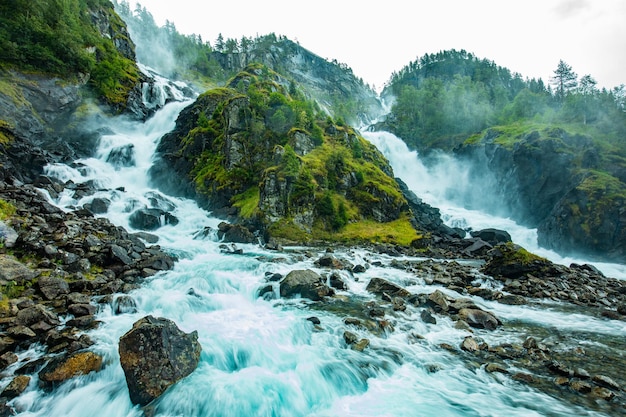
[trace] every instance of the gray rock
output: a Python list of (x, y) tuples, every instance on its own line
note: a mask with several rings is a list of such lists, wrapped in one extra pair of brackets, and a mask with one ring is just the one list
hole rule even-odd
[(333, 290), (324, 284), (320, 275), (313, 271), (309, 270), (293, 270), (280, 282), (280, 293), (281, 297), (293, 297), (299, 295), (304, 298), (308, 298), (314, 301), (318, 301), (326, 296), (333, 295)]
[(371, 279), (366, 288), (370, 292), (378, 295), (382, 295), (385, 293), (391, 296), (395, 296), (405, 298), (411, 297), (411, 293), (402, 287), (398, 285), (381, 278), (375, 278), (377, 277)]
[(62, 295), (69, 294), (70, 290), (69, 285), (64, 279), (50, 276), (51, 277), (41, 277), (39, 280), (39, 288), (47, 300), (53, 300), (57, 298)]
[(16, 259), (16, 258), (10, 255), (0, 254), (0, 282), (14, 282), (18, 285), (22, 285), (27, 282), (29, 282), (39, 274), (27, 267)]
[(196, 331), (187, 334), (181, 331), (172, 320), (148, 316), (141, 319), (134, 324), (132, 329), (120, 338), (119, 349), (121, 365), (124, 371), (129, 391), (130, 398), (133, 404), (145, 405), (157, 398), (169, 387), (193, 372), (199, 363), (201, 349)]
[(464, 321), (468, 323), (471, 327), (488, 329), (489, 330), (495, 330), (497, 326), (501, 324), (497, 317), (491, 313), (482, 310), (472, 309), (461, 309), (459, 312), (459, 318)]

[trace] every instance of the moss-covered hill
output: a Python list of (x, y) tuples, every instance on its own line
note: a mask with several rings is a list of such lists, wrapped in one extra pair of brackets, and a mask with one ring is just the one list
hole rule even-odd
[(231, 216), (272, 238), (303, 242), (315, 240), (352, 241), (386, 241), (407, 245), (420, 236), (411, 223), (412, 214), (385, 158), (353, 129), (334, 121), (311, 102), (304, 99), (297, 86), (261, 64), (253, 64), (230, 80), (226, 87), (208, 90), (180, 114), (174, 131), (162, 138), (159, 149), (162, 158), (151, 171), (156, 184), (170, 192), (202, 199), (214, 213)]

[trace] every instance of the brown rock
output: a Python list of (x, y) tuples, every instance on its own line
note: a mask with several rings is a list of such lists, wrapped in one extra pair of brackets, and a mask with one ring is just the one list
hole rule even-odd
[(29, 376), (20, 375), (15, 377), (4, 390), (0, 393), (0, 397), (6, 398), (8, 399), (12, 399), (19, 396), (25, 391), (29, 384), (31, 379)]
[(407, 298), (411, 296), (410, 292), (398, 285), (388, 281), (381, 278), (372, 278), (368, 284), (366, 288), (369, 292), (379, 295), (383, 295), (385, 293), (391, 296), (399, 297), (403, 298)]
[(48, 363), (39, 373), (40, 381), (50, 387), (63, 382), (74, 377), (87, 374), (93, 371), (98, 371), (101, 369), (103, 358), (92, 352), (79, 352), (67, 357), (56, 358)]

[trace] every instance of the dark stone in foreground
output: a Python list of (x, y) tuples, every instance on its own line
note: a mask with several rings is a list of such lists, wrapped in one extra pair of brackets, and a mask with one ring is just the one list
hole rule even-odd
[(132, 329), (120, 338), (119, 350), (121, 365), (124, 371), (131, 401), (138, 405), (145, 405), (157, 398), (169, 387), (193, 372), (199, 363), (201, 347), (197, 339), (198, 335), (196, 331), (187, 334), (181, 331), (173, 321), (163, 318), (155, 318), (151, 316), (146, 316), (135, 323)]

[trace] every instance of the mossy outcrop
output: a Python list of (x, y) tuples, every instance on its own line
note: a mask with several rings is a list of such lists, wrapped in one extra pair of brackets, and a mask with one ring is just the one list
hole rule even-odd
[[(293, 83), (260, 64), (252, 64), (232, 79), (226, 87), (210, 90), (198, 97), (195, 103), (181, 112), (175, 130), (163, 137), (158, 149), (161, 158), (150, 171), (156, 185), (168, 192), (197, 199), (216, 214), (236, 219), (265, 234), (294, 241), (320, 240), (386, 240), (408, 244), (419, 237), (409, 222), (413, 215), (385, 157), (353, 129), (327, 116), (312, 102), (308, 101)], [(373, 234), (363, 222), (373, 222), (379, 224), (406, 223), (406, 227), (396, 224), (381, 235), (379, 229)]]
[(623, 208), (626, 197), (626, 177), (623, 172), (626, 165), (616, 149), (609, 144), (589, 135), (571, 133), (562, 128), (529, 125), (493, 128), (471, 138), (461, 147), (457, 149), (457, 154), (472, 161), (473, 171), (477, 178), (486, 175), (494, 176), (498, 187), (496, 191), (502, 198), (502, 203), (517, 220), (538, 228), (539, 244), (563, 253), (591, 256), (607, 260), (622, 260), (626, 255), (626, 213)]

